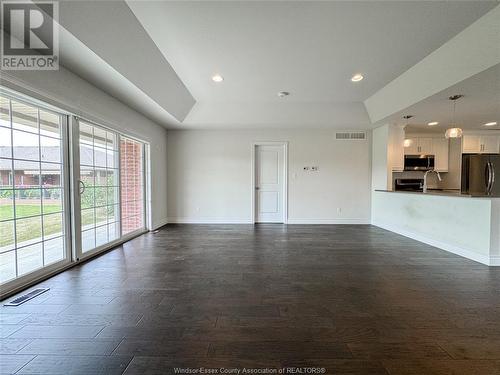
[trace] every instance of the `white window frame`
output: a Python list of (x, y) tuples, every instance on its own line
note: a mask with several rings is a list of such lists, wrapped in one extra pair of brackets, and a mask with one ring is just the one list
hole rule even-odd
[[(147, 141), (120, 131), (113, 127), (81, 116), (47, 103), (32, 96), (23, 94), (0, 84), (0, 94), (15, 100), (53, 112), (63, 116), (61, 140), (63, 151), (62, 159), (64, 184), (62, 188), (64, 192), (64, 217), (66, 258), (62, 260), (7, 282), (0, 285), (0, 300), (52, 276), (108, 250), (113, 248), (149, 231), (151, 227), (150, 191), (151, 187), (150, 164), (150, 145)], [(118, 145), (118, 157), (120, 157), (120, 139), (123, 137), (143, 143), (143, 177), (144, 181), (143, 198), (143, 219), (144, 227), (122, 236), (121, 197), (121, 191), (119, 192), (120, 232), (119, 238), (82, 254), (81, 245), (81, 219), (79, 187), (80, 168), (79, 149), (79, 128), (78, 123), (79, 119), (110, 131), (116, 133)], [(121, 180), (119, 182), (121, 189)]]
[[(63, 260), (48, 265), (6, 282), (0, 285), (1, 290), (0, 295), (0, 299), (5, 295), (13, 291), (25, 288), (25, 286), (37, 281), (44, 277), (68, 266), (72, 261), (72, 248), (70, 219), (71, 214), (70, 193), (69, 153), (68, 142), (68, 113), (45, 103), (0, 86), (0, 94), (12, 100), (31, 106), (35, 106), (47, 111), (55, 113), (61, 116), (62, 120), (61, 126), (62, 168), (63, 175), (61, 179), (63, 194), (64, 229), (65, 257)], [(12, 126), (12, 112), (10, 109), (11, 124)], [(14, 187), (14, 175), (12, 182)]]
[[(88, 259), (117, 246), (122, 243), (148, 232), (149, 228), (146, 218), (147, 205), (146, 202), (146, 185), (144, 185), (143, 201), (144, 221), (144, 227), (124, 235), (123, 236), (122, 223), (121, 179), (121, 167), (119, 174), (119, 210), (120, 232), (119, 238), (85, 252), (82, 251), (81, 224), (81, 212), (79, 186), (80, 184), (80, 168), (79, 145), (79, 121), (81, 120), (88, 124), (93, 125), (114, 133), (117, 135), (118, 149), (118, 162), (120, 162), (121, 154), (120, 142), (122, 137), (134, 140), (143, 144), (143, 152), (148, 143), (135, 137), (123, 133), (95, 121), (72, 115), (71, 137), (72, 153), (71, 183), (73, 192), (71, 195), (73, 203), (72, 217), (73, 226), (72, 230), (73, 236), (74, 259), (78, 262)], [(143, 166), (143, 178), (146, 182), (146, 170)], [(145, 156), (143, 153), (143, 164), (146, 165)]]

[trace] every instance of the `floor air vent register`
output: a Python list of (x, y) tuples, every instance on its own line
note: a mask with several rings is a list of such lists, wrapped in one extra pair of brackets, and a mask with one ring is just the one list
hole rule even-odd
[(18, 306), (28, 301), (29, 300), (34, 298), (41, 294), (42, 294), (46, 292), (51, 289), (49, 288), (37, 288), (21, 296), (16, 298), (8, 303), (4, 304), (4, 306)]

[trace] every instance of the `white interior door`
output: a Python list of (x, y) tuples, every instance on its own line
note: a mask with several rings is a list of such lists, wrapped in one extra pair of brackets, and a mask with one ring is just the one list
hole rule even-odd
[(255, 172), (256, 170), (255, 182), (256, 222), (265, 223), (284, 223), (284, 209), (283, 205), (284, 191), (284, 164), (284, 160), (285, 154), (283, 145), (256, 145), (255, 156)]

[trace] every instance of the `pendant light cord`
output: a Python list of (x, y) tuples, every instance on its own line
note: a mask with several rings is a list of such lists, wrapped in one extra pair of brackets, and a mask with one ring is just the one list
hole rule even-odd
[(453, 101), (453, 111), (452, 126), (455, 127), (456, 127), (456, 120), (455, 122), (456, 116), (456, 103), (457, 99), (456, 99), (454, 100)]

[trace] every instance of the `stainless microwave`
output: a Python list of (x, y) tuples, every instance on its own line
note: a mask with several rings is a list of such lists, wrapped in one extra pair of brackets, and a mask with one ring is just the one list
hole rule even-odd
[(435, 165), (435, 159), (434, 155), (405, 155), (404, 166), (404, 170), (409, 171), (422, 171), (433, 170)]

